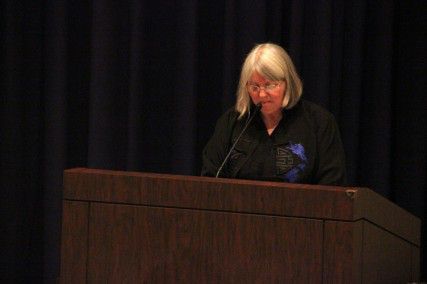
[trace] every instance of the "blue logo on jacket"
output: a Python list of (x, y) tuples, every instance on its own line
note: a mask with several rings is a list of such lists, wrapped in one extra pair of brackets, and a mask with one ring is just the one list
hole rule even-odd
[(289, 142), (289, 143), (283, 146), (278, 146), (276, 154), (276, 166), (278, 175), (282, 176), (283, 180), (287, 182), (297, 182), (301, 173), (302, 173), (307, 165), (308, 161), (305, 153), (305, 149), (302, 144)]

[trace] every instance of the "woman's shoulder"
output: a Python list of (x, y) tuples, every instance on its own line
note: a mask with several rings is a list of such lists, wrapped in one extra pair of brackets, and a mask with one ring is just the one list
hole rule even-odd
[(310, 101), (301, 99), (299, 103), (295, 106), (295, 110), (297, 114), (296, 116), (301, 118), (305, 120), (311, 126), (313, 130), (317, 131), (329, 128), (335, 125), (336, 121), (334, 115), (324, 107), (320, 105)]
[(230, 107), (221, 115), (231, 119), (236, 119), (239, 115), (240, 114), (236, 111), (235, 107)]
[(230, 107), (219, 117), (217, 123), (223, 124), (227, 124), (234, 123), (237, 119), (239, 115), (239, 114), (235, 109), (234, 107)]
[(328, 110), (322, 106), (313, 102), (303, 99), (298, 104), (296, 107), (300, 109), (299, 110), (298, 112), (302, 114), (308, 118), (310, 120), (317, 125), (327, 124), (335, 121), (335, 118), (333, 114)]
[(299, 107), (306, 113), (316, 118), (321, 119), (329, 119), (334, 116), (333, 115), (332, 113), (325, 108), (313, 102), (303, 99), (300, 101), (300, 105)]
[(215, 130), (216, 128), (216, 131), (229, 133), (233, 129), (239, 115), (239, 113), (232, 107), (231, 107), (225, 111), (217, 120)]

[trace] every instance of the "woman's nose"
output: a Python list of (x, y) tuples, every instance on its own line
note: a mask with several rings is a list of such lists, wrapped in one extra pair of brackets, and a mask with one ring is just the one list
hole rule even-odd
[(259, 97), (263, 97), (267, 96), (267, 93), (266, 92), (262, 87), (259, 92)]

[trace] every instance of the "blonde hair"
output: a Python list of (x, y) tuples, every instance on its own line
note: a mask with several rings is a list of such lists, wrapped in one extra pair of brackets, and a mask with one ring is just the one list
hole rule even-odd
[(242, 67), (238, 89), (236, 94), (237, 98), (235, 107), (236, 111), (240, 113), (239, 119), (243, 117), (247, 112), (250, 112), (251, 100), (246, 88), (247, 82), (255, 71), (267, 79), (274, 81), (284, 81), (286, 89), (282, 103), (282, 107), (286, 109), (290, 109), (297, 104), (302, 94), (303, 85), (301, 80), (298, 75), (291, 59), (285, 50), (281, 47), (275, 44), (269, 43), (263, 43), (255, 46), (246, 57)]

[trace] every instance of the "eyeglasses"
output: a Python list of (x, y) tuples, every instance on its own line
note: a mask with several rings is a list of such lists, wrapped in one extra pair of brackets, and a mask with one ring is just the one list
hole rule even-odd
[(280, 82), (276, 82), (272, 83), (268, 83), (263, 86), (260, 86), (256, 84), (248, 83), (247, 84), (247, 88), (248, 92), (255, 94), (257, 94), (262, 90), (264, 90), (266, 92), (270, 92), (275, 90), (280, 84)]

